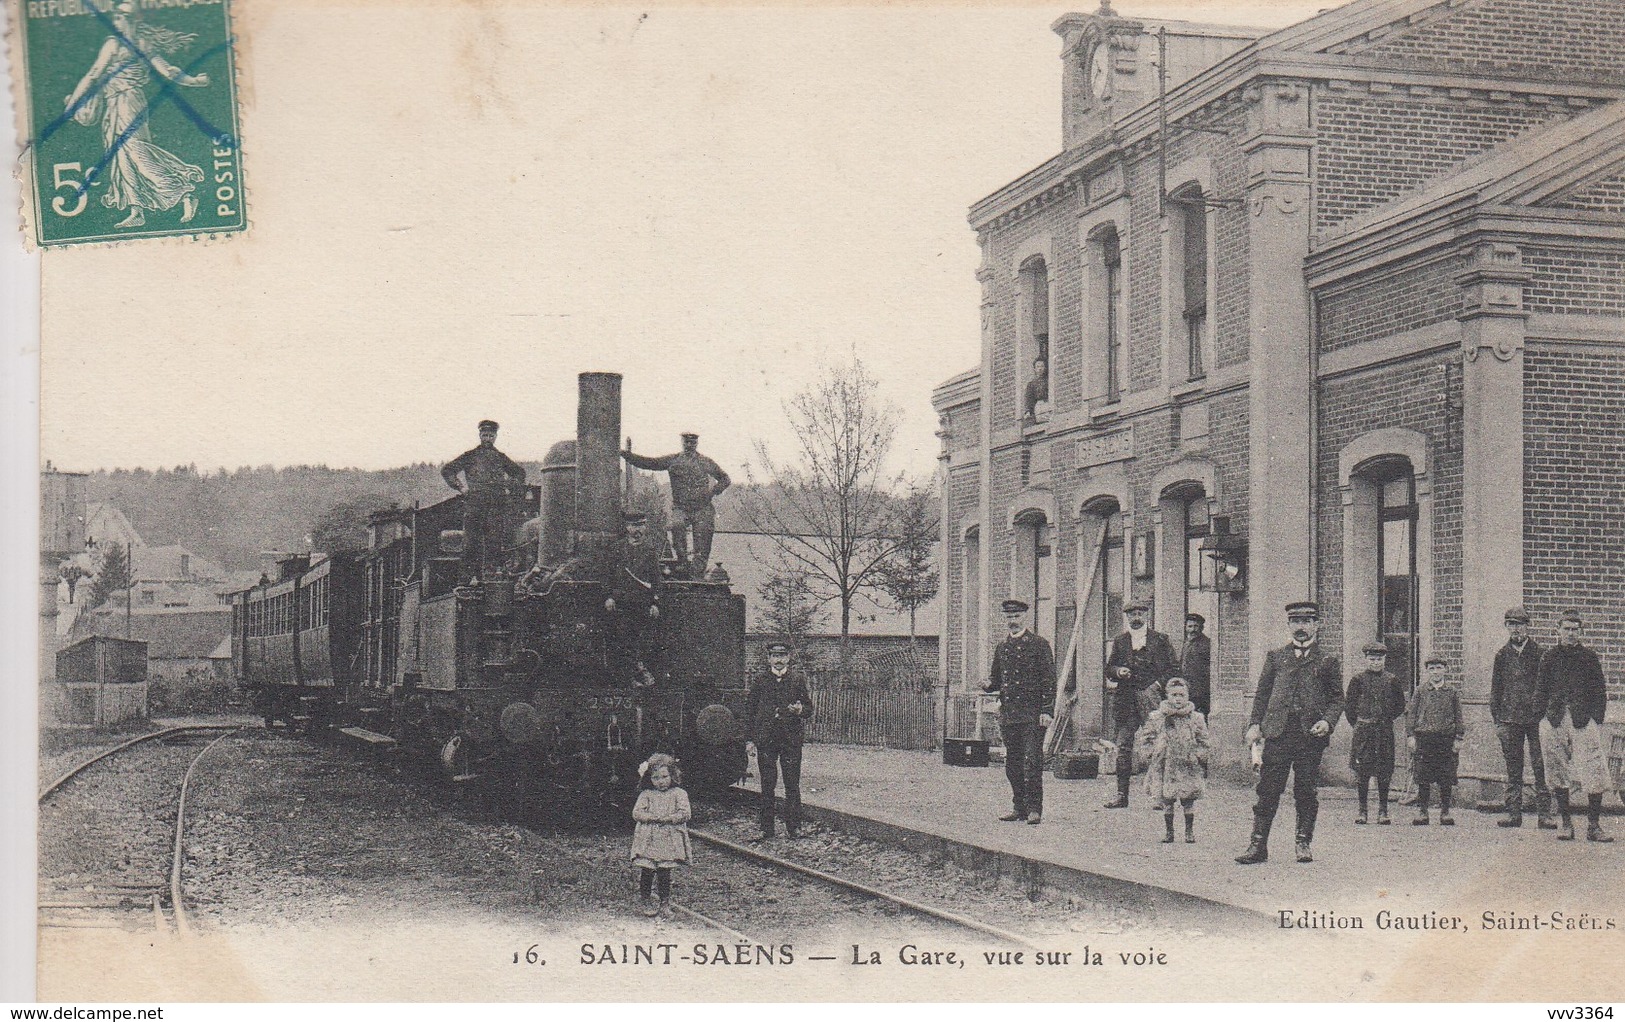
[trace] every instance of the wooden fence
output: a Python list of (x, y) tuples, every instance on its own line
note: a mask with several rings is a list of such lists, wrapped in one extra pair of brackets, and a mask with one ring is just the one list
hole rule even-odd
[(938, 690), (933, 676), (913, 672), (857, 667), (844, 673), (838, 670), (808, 672), (808, 686), (816, 710), (807, 731), (808, 741), (905, 749), (935, 749), (938, 745)]

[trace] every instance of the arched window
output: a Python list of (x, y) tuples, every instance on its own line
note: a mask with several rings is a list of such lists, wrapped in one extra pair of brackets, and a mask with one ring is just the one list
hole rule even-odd
[(1200, 184), (1192, 183), (1175, 191), (1168, 199), (1173, 235), (1170, 254), (1177, 262), (1176, 271), (1171, 277), (1178, 306), (1178, 321), (1186, 380), (1195, 381), (1206, 376), (1204, 352), (1209, 328), (1208, 292), (1209, 288), (1209, 219), (1207, 206)]
[(1023, 398), (1022, 413), (1024, 420), (1031, 422), (1047, 419), (1051, 401), (1049, 372), (1050, 368), (1050, 280), (1047, 264), (1042, 256), (1033, 256), (1022, 264), (1020, 272), (1023, 303), (1025, 311), (1020, 348), (1023, 364)]
[(1120, 313), (1123, 291), (1123, 262), (1119, 235), (1115, 227), (1108, 226), (1099, 233), (1096, 239), (1098, 292), (1100, 298), (1095, 314), (1098, 333), (1101, 339), (1099, 356), (1106, 400), (1111, 403), (1120, 400), (1123, 386), (1123, 326)]
[[(1087, 504), (1084, 509), (1085, 536), (1102, 536), (1098, 571), (1089, 585), (1090, 592), (1089, 605), (1080, 609), (1080, 618), (1092, 626), (1091, 633), (1085, 633), (1084, 638), (1094, 640), (1087, 645), (1080, 643), (1080, 660), (1091, 647), (1094, 661), (1094, 676), (1103, 680), (1106, 653), (1112, 640), (1120, 629), (1124, 596), (1124, 529), (1122, 513), (1117, 501), (1107, 498)], [(1084, 557), (1093, 556), (1094, 551), (1084, 551)]]
[(1389, 647), (1388, 670), (1414, 688), (1417, 678), (1420, 629), (1417, 541), (1418, 508), (1414, 472), (1405, 458), (1388, 458), (1360, 468), (1360, 474), (1376, 486), (1377, 504), (1375, 550), (1377, 584), (1375, 594), (1378, 638)]
[(976, 691), (984, 678), (984, 666), (980, 652), (981, 648), (980, 609), (983, 598), (981, 583), (981, 556), (979, 527), (973, 526), (965, 531), (963, 538), (963, 587), (961, 609), (963, 617), (962, 626), (962, 687), (967, 691)]
[(1053, 640), (1055, 585), (1054, 559), (1048, 520), (1042, 511), (1028, 510), (1016, 516), (1014, 523), (1014, 545), (1012, 562), (1011, 595), (1029, 604), (1029, 626), (1035, 633)]

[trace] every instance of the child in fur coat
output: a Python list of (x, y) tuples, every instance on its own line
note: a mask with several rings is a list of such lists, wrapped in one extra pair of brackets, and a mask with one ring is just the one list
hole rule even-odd
[(1161, 843), (1174, 843), (1174, 808), (1176, 801), (1184, 808), (1185, 842), (1194, 843), (1194, 802), (1205, 792), (1204, 771), (1210, 757), (1205, 716), (1190, 702), (1186, 681), (1176, 676), (1166, 682), (1166, 697), (1149, 717), (1139, 734), (1140, 748), (1148, 763), (1145, 785), (1148, 794), (1162, 810), (1165, 818), (1165, 836)]

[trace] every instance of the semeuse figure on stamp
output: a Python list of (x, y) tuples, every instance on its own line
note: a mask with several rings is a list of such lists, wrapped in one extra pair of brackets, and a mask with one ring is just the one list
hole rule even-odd
[(1426, 677), (1412, 697), (1407, 716), (1407, 744), (1413, 755), (1412, 774), (1418, 788), (1416, 825), (1428, 826), (1430, 786), (1437, 785), (1439, 792), (1441, 826), (1453, 826), (1455, 822), (1451, 813), (1453, 788), (1457, 781), (1459, 754), (1465, 732), (1465, 723), (1457, 691), (1449, 685), (1447, 660), (1442, 654), (1429, 654), (1424, 663)]
[[(682, 451), (675, 454), (648, 457), (623, 449), (620, 456), (639, 469), (667, 472), (671, 491), (672, 507), (669, 529), (674, 554), (690, 578), (702, 578), (708, 567), (715, 528), (713, 497), (725, 491), (731, 484), (730, 478), (715, 461), (698, 452), (698, 434), (682, 433)], [(689, 557), (688, 537), (692, 531), (694, 557)]]
[(65, 101), (77, 123), (88, 126), (100, 122), (102, 140), (107, 156), (103, 179), (108, 187), (101, 200), (105, 207), (129, 210), (119, 229), (144, 225), (146, 210), (161, 211), (182, 205), (181, 223), (191, 222), (197, 211), (196, 186), (204, 180), (204, 171), (152, 142), (147, 99), (144, 90), (153, 68), (168, 81), (187, 88), (202, 88), (210, 84), (207, 74), (189, 75), (165, 59), (187, 48), (196, 37), (145, 23), (134, 0), (121, 0), (110, 15), (114, 31), (103, 43), (94, 62)]
[(1105, 682), (1110, 704), (1106, 718), (1112, 728), (1116, 754), (1117, 797), (1105, 804), (1105, 808), (1124, 808), (1128, 806), (1133, 772), (1133, 753), (1136, 734), (1148, 715), (1162, 701), (1162, 684), (1177, 671), (1173, 646), (1167, 636), (1149, 627), (1149, 604), (1136, 598), (1123, 607), (1128, 629), (1114, 638), (1105, 667)]
[(1609, 773), (1603, 742), (1607, 696), (1604, 676), (1598, 656), (1581, 642), (1583, 624), (1578, 610), (1569, 610), (1560, 617), (1557, 644), (1542, 655), (1538, 685), (1549, 694), (1545, 717), (1540, 726), (1541, 742), (1546, 761), (1546, 772), (1561, 817), (1558, 840), (1573, 841), (1575, 836), (1570, 811), (1571, 798), (1577, 789), (1587, 794), (1588, 841), (1610, 842), (1614, 839), (1603, 831), (1600, 821), (1602, 795), (1609, 787)]
[(1403, 685), (1397, 677), (1386, 671), (1387, 646), (1374, 640), (1364, 645), (1365, 669), (1351, 678), (1347, 689), (1346, 714), (1353, 729), (1349, 763), (1355, 775), (1359, 809), (1355, 822), (1362, 825), (1368, 823), (1368, 805), (1370, 782), (1375, 779), (1379, 796), (1378, 825), (1390, 825), (1389, 806), (1390, 787), (1395, 764), (1395, 722), (1405, 711), (1406, 699)]
[(525, 485), (525, 470), (494, 446), (499, 426), (494, 420), (483, 420), (478, 425), (479, 444), (446, 464), (441, 474), (448, 486), (464, 494), (464, 521), (465, 543), (463, 559), (465, 577), (479, 577), (501, 565), (505, 559), (505, 546), (511, 539), (511, 509), (514, 503), (514, 490)]
[(1268, 651), (1257, 687), (1245, 740), (1250, 745), (1262, 744), (1262, 759), (1253, 815), (1253, 826), (1248, 848), (1235, 860), (1242, 865), (1267, 862), (1269, 835), (1289, 774), (1292, 778), (1296, 817), (1296, 860), (1301, 863), (1313, 862), (1311, 848), (1318, 808), (1318, 777), (1321, 760), (1338, 718), (1345, 712), (1338, 657), (1323, 652), (1318, 641), (1320, 614), (1317, 602), (1296, 600), (1284, 607), (1291, 639), (1284, 647)]
[(622, 674), (632, 677), (634, 688), (653, 686), (656, 680), (646, 667), (650, 633), (656, 627), (660, 614), (659, 602), (662, 585), (658, 548), (648, 540), (646, 515), (629, 511), (624, 516), (623, 534), (610, 549), (606, 574), (608, 594), (604, 607), (610, 618), (616, 654), (623, 659)]
[(785, 795), (785, 829), (787, 837), (797, 839), (801, 816), (800, 776), (805, 723), (813, 714), (813, 705), (804, 678), (791, 669), (791, 651), (788, 642), (772, 641), (767, 646), (768, 670), (757, 677), (748, 694), (746, 714), (749, 736), (756, 751), (760, 783), (758, 810), (759, 833), (751, 839), (753, 843), (772, 838), (775, 832), (776, 789), (782, 772)]
[(1007, 637), (995, 648), (989, 680), (982, 689), (1000, 695), (1000, 728), (1006, 750), (1006, 774), (1012, 790), (1012, 811), (999, 818), (1008, 822), (1025, 820), (1030, 825), (1041, 824), (1042, 804), (1043, 749), (1046, 731), (1051, 722), (1056, 686), (1053, 652), (1049, 642), (1027, 629), (1028, 604), (1018, 599), (1006, 599), (1001, 606), (1007, 622)]
[(1526, 745), (1536, 793), (1537, 826), (1542, 829), (1557, 829), (1551, 809), (1551, 792), (1548, 788), (1540, 732), (1540, 723), (1545, 714), (1549, 694), (1541, 689), (1539, 669), (1543, 653), (1542, 647), (1529, 635), (1530, 616), (1523, 607), (1513, 607), (1503, 616), (1509, 639), (1495, 655), (1492, 671), (1490, 709), (1505, 763), (1507, 778), (1505, 805), (1507, 817), (1497, 823), (1501, 827), (1521, 827), (1523, 817), (1523, 785)]
[(1194, 804), (1205, 792), (1204, 778), (1209, 757), (1209, 745), (1205, 715), (1191, 702), (1185, 680), (1176, 676), (1166, 682), (1167, 696), (1150, 715), (1138, 734), (1137, 741), (1148, 765), (1145, 783), (1147, 794), (1162, 811), (1165, 819), (1164, 844), (1175, 842), (1174, 815), (1176, 803), (1183, 807), (1185, 842), (1194, 844)]

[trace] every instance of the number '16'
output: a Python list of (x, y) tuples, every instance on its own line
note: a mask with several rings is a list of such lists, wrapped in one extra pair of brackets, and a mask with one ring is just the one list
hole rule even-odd
[(89, 181), (69, 176), (67, 172), (74, 174), (83, 174), (80, 162), (53, 164), (53, 186), (56, 191), (69, 190), (76, 201), (70, 209), (67, 205), (64, 196), (58, 195), (52, 198), (52, 209), (59, 215), (66, 217), (75, 217), (86, 208), (89, 185)]

